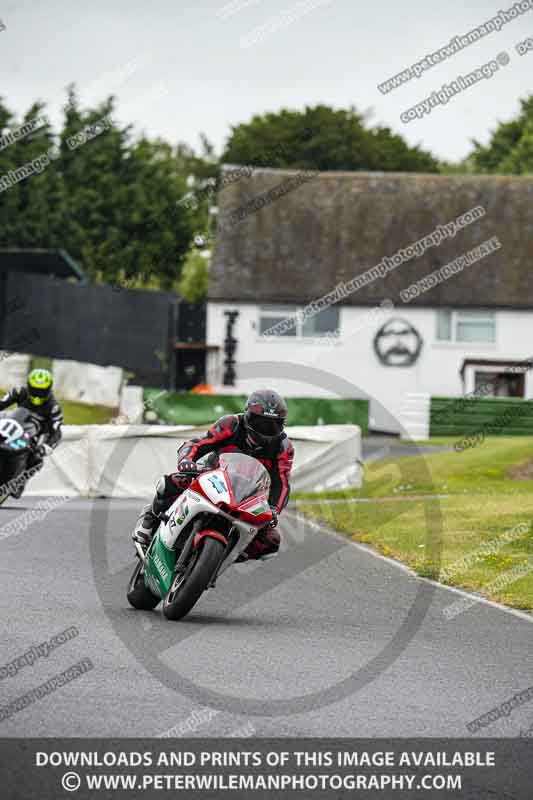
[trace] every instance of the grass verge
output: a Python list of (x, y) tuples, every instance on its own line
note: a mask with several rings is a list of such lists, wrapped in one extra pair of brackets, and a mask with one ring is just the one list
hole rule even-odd
[[(447, 584), (479, 592), (489, 598), (517, 608), (533, 610), (533, 479), (513, 480), (509, 475), (513, 468), (526, 463), (533, 457), (533, 438), (503, 438), (495, 437), (468, 451), (424, 454), (370, 463), (365, 469), (365, 486), (361, 491), (333, 492), (312, 495), (314, 500), (336, 498), (339, 503), (305, 504), (306, 495), (296, 496), (298, 511), (323, 521), (354, 540), (368, 543), (382, 553), (408, 564), (421, 576), (433, 578)], [(440, 511), (443, 529), (440, 548), (432, 547), (428, 539), (429, 519)], [(371, 498), (376, 502), (360, 503), (346, 502), (354, 497)], [(432, 494), (446, 494), (446, 498), (435, 500), (423, 497)]]
[(110, 420), (113, 414), (113, 410), (107, 407), (92, 405), (88, 405), (75, 402), (60, 400), (64, 415), (64, 420), (66, 425), (76, 425), (107, 424)]
[[(64, 415), (64, 424), (69, 425), (76, 425), (105, 424), (109, 423), (117, 409), (96, 405), (91, 405), (59, 399)], [(8, 390), (4, 388), (0, 388), (0, 394), (4, 394)]]

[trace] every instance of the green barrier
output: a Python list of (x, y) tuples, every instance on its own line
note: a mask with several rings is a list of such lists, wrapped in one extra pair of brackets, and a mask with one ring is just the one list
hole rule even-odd
[(471, 435), (482, 432), (488, 436), (533, 435), (533, 402), (516, 398), (485, 398), (469, 396), (464, 398), (432, 397), (430, 407), (430, 436), (456, 436)]
[[(242, 412), (246, 401), (246, 395), (210, 395), (170, 392), (163, 392), (157, 389), (144, 389), (145, 408), (155, 412), (160, 421), (169, 424), (202, 426), (210, 424), (223, 415)], [(355, 424), (361, 427), (362, 433), (368, 433), (369, 405), (368, 400), (358, 399), (298, 398), (287, 398), (288, 416), (287, 425)]]

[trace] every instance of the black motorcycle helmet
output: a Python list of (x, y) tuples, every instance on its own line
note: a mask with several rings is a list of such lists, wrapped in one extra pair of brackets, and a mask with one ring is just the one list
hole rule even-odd
[(272, 390), (264, 389), (255, 391), (249, 396), (245, 407), (244, 422), (247, 433), (247, 440), (253, 447), (265, 447), (273, 444), (281, 439), (287, 413), (286, 404), (279, 394)]

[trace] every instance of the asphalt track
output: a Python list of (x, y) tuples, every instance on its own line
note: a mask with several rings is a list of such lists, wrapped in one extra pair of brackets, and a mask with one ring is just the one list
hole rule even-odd
[[(265, 563), (234, 566), (183, 623), (168, 623), (159, 612), (136, 612), (127, 605), (125, 587), (133, 562), (129, 535), (139, 504), (133, 501), (71, 500), (55, 508), (45, 518), (6, 536), (6, 525), (17, 518), (22, 522), (41, 499), (23, 497), (0, 508), (0, 577), (1, 595), (0, 668), (34, 646), (75, 625), (80, 635), (0, 681), (0, 708), (86, 657), (95, 665), (89, 672), (0, 722), (0, 736), (159, 736), (172, 729), (174, 735), (341, 736), (470, 736), (465, 725), (533, 684), (533, 625), (524, 619), (481, 603), (449, 621), (441, 613), (458, 595), (418, 579), (394, 565), (339, 538), (284, 516), (282, 555)], [(530, 701), (484, 729), (479, 736), (515, 736), (533, 724), (533, 705)], [(380, 656), (407, 620), (409, 635), (389, 662)], [(151, 649), (158, 652), (159, 673), (141, 655)], [(345, 687), (348, 676), (359, 669), (359, 684), (339, 691), (331, 687)], [(219, 708), (206, 708), (205, 692), (216, 692)], [(403, 513), (403, 504), (395, 504), (395, 513)], [(305, 697), (296, 710), (294, 698)]]

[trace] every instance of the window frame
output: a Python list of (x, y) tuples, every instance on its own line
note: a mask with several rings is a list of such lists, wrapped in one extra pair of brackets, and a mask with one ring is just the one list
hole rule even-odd
[[(281, 340), (304, 342), (311, 342), (319, 340), (327, 340), (333, 337), (340, 338), (340, 331), (341, 309), (337, 307), (337, 326), (334, 330), (319, 332), (316, 331), (310, 334), (303, 334), (305, 324), (310, 318), (306, 320), (302, 318), (301, 313), (305, 307), (303, 306), (288, 306), (281, 304), (262, 304), (258, 306), (256, 329), (259, 340), (270, 341), (275, 338)], [(261, 321), (269, 317), (278, 322), (273, 322), (273, 325), (279, 323), (280, 318), (285, 319), (289, 319), (296, 318), (292, 329), (296, 333), (266, 335), (265, 333), (261, 333)], [(329, 305), (328, 310), (334, 307)]]
[[(497, 341), (497, 316), (496, 312), (488, 309), (457, 309), (443, 308), (436, 310), (435, 329), (435, 340), (437, 344), (465, 346), (472, 345), (479, 345), (494, 346)], [(466, 339), (458, 338), (457, 332), (460, 324), (468, 323), (469, 321), (481, 324), (485, 323), (492, 325), (492, 338), (488, 339)], [(439, 338), (439, 327), (440, 321), (439, 316), (442, 314), (450, 314), (450, 338)]]

